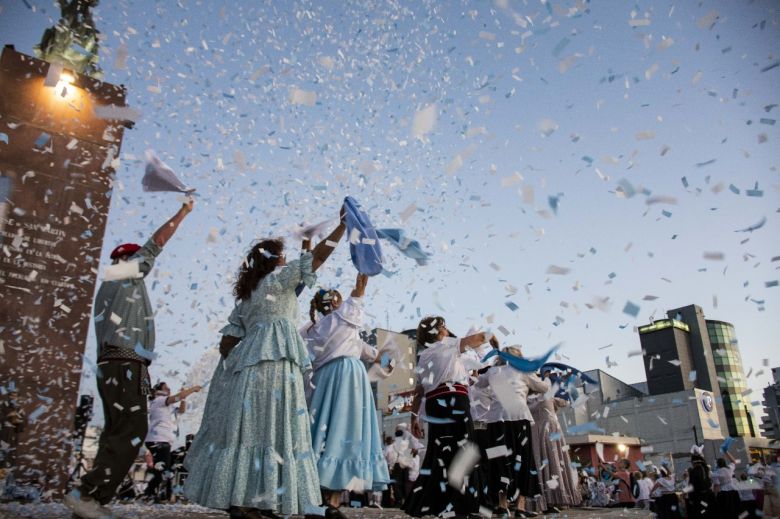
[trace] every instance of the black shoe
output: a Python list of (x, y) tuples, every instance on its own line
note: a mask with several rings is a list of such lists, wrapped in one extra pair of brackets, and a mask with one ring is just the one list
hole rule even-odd
[(346, 515), (345, 515), (337, 508), (332, 506), (328, 506), (325, 511), (325, 519), (348, 519)]
[(514, 511), (514, 515), (513, 513), (515, 519), (524, 519), (528, 517), (524, 511), (518, 509)]
[(493, 516), (498, 516), (496, 517), (503, 518), (508, 517), (508, 510), (502, 507), (498, 507), (493, 510)]
[(562, 511), (558, 508), (554, 506), (549, 506), (544, 512), (545, 515), (550, 514), (560, 514), (561, 512)]
[(523, 511), (526, 517), (531, 517), (529, 518), (537, 517), (539, 514), (535, 512), (527, 511)]

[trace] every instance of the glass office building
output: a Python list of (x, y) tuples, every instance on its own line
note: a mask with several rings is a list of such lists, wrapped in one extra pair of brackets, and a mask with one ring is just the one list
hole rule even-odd
[(747, 386), (742, 365), (741, 357), (733, 325), (726, 322), (714, 320), (706, 320), (707, 330), (713, 354), (717, 377), (723, 403), (729, 435), (733, 437), (740, 436), (756, 437), (757, 433), (751, 412), (751, 403), (747, 393)]

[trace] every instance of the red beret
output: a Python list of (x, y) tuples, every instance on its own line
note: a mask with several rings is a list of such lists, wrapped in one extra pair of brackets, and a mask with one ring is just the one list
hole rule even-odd
[(113, 250), (110, 255), (110, 259), (116, 259), (127, 255), (131, 256), (137, 252), (141, 247), (140, 245), (133, 243), (127, 243), (120, 245)]

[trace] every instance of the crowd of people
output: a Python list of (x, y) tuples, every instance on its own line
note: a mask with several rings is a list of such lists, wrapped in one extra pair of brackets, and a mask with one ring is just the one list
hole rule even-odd
[(678, 478), (670, 463), (662, 463), (659, 467), (651, 463), (636, 462), (637, 470), (632, 470), (632, 462), (627, 459), (620, 459), (617, 464), (602, 464), (596, 469), (582, 471), (579, 482), (583, 505), (594, 507), (614, 507), (639, 508), (652, 511), (660, 519), (702, 518), (713, 519), (751, 519), (761, 517), (780, 517), (777, 484), (777, 464), (768, 466), (759, 462), (749, 466), (746, 471), (735, 474), (737, 460), (727, 451), (722, 452), (723, 456), (716, 459), (714, 469), (706, 462), (700, 446), (692, 446), (690, 465)]
[[(318, 289), (310, 301), (309, 323), (299, 327), (299, 294), (315, 284), (316, 274), (345, 234), (362, 236), (370, 224), (358, 205), (348, 198), (341, 210), (339, 225), (315, 246), (306, 238), (299, 257), (288, 261), (282, 239), (256, 241), (241, 262), (233, 289), (236, 304), (221, 331), (219, 362), (210, 381), (202, 422), (182, 464), (187, 473), (182, 492), (188, 501), (229, 512), (231, 519), (267, 519), (293, 514), (312, 514), (332, 519), (346, 518), (340, 507), (355, 494), (365, 495), (364, 506), (398, 506), (411, 516), (475, 517), (488, 515), (523, 518), (582, 504), (581, 488), (556, 413), (572, 399), (567, 382), (573, 372), (542, 359), (526, 359), (518, 346), (502, 347), (491, 333), (476, 331), (458, 339), (449, 330), (442, 315), (422, 318), (416, 330), (417, 364), (411, 423), (383, 442), (369, 372), (387, 377), (396, 360), (363, 341), (359, 334), (365, 323), (365, 295), (372, 250), (350, 254), (358, 270), (354, 288), (346, 299), (335, 289)], [(92, 468), (64, 501), (79, 518), (110, 517), (106, 508), (144, 443), (151, 459), (146, 498), (170, 498), (172, 412), (183, 412), (186, 396), (201, 389), (197, 386), (173, 395), (165, 382), (151, 386), (148, 368), (154, 356), (154, 316), (144, 281), (162, 249), (194, 205), (191, 199), (143, 245), (122, 244), (110, 255), (115, 264), (133, 263), (132, 276), (103, 281), (97, 294), (95, 308), (100, 393), (106, 422)], [(727, 457), (712, 474), (698, 451), (693, 454), (685, 506), (677, 499), (678, 486), (668, 466), (646, 475), (634, 475), (628, 462), (585, 483), (594, 490), (584, 497), (588, 504), (652, 507), (660, 517), (679, 517), (686, 509), (689, 517), (729, 517), (747, 501), (732, 481), (733, 459)], [(777, 492), (762, 495), (764, 510), (775, 505)], [(763, 478), (775, 477), (766, 469)]]

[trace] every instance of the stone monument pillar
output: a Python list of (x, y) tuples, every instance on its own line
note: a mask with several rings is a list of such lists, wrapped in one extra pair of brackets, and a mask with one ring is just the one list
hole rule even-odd
[(6, 45), (0, 58), (0, 302), (0, 397), (14, 390), (25, 421), (11, 446), (16, 481), (44, 480), (57, 496), (65, 488), (83, 360), (106, 221), (124, 128), (132, 124), (119, 119), (127, 112), (125, 87), (112, 85), (52, 63), (24, 55)]

